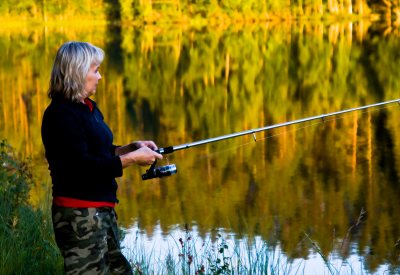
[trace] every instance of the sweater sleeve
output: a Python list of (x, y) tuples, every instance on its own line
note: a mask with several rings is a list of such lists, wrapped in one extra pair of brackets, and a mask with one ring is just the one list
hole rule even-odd
[(116, 156), (116, 149), (122, 146), (120, 145), (114, 145), (113, 143), (111, 150), (112, 155)]

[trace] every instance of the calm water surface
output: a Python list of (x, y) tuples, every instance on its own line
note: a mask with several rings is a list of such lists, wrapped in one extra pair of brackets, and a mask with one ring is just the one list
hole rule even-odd
[[(0, 138), (6, 138), (23, 156), (32, 157), (37, 186), (32, 193), (32, 202), (37, 203), (49, 200), (50, 182), (40, 137), (41, 116), (48, 103), (46, 92), (53, 58), (58, 47), (67, 40), (85, 40), (106, 49), (106, 59), (101, 69), (103, 77), (95, 98), (114, 133), (116, 144), (123, 144), (132, 140), (153, 139), (161, 147), (176, 145), (240, 131), (398, 98), (400, 89), (400, 47), (399, 30), (375, 23), (358, 22), (342, 24), (232, 26), (228, 28), (193, 29), (146, 27), (141, 28), (96, 26), (92, 27), (0, 28)], [(176, 152), (159, 164), (175, 163), (179, 169), (176, 175), (158, 180), (142, 181), (140, 176), (147, 169), (136, 167), (126, 169), (120, 180), (118, 214), (122, 226), (127, 229), (126, 253), (131, 253), (129, 247), (141, 246), (143, 253), (159, 253), (161, 260), (170, 250), (179, 255), (178, 239), (191, 234), (200, 251), (203, 243), (217, 243), (223, 239), (229, 244), (229, 250), (247, 244), (257, 251), (257, 246), (267, 247), (270, 256), (293, 266), (292, 273), (300, 266), (307, 273), (328, 271), (320, 255), (325, 255), (337, 271), (378, 273), (388, 270), (395, 273), (399, 263), (400, 227), (398, 216), (400, 212), (400, 140), (399, 105), (393, 104), (384, 108), (348, 114), (329, 121), (317, 121), (256, 134), (256, 143), (251, 135)]]

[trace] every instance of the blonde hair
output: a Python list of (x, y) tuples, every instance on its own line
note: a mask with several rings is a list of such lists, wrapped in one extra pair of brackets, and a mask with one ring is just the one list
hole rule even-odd
[(101, 49), (87, 42), (80, 42), (70, 41), (72, 42), (67, 42), (62, 45), (57, 52), (51, 74), (48, 96), (51, 98), (60, 97), (73, 101), (78, 101), (85, 97), (85, 89), (84, 91), (85, 80), (90, 68), (93, 64), (100, 65), (104, 58), (104, 51)]

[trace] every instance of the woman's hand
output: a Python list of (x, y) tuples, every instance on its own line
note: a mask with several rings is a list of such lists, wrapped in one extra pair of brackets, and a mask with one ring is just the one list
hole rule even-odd
[(157, 150), (158, 148), (156, 144), (152, 141), (135, 141), (134, 143), (133, 141), (134, 147), (135, 145), (137, 149), (141, 148), (145, 146), (153, 150)]
[(120, 156), (128, 153), (134, 151), (143, 147), (147, 147), (153, 150), (157, 150), (158, 148), (156, 144), (152, 141), (135, 141), (127, 145), (118, 147), (115, 150), (115, 154), (116, 156)]
[[(162, 159), (163, 157), (162, 155), (154, 151), (149, 147), (145, 145), (143, 145), (143, 146), (136, 150), (120, 156), (122, 167), (125, 168), (131, 165), (136, 164), (141, 166), (145, 166), (150, 165), (157, 159)], [(154, 146), (156, 145), (153, 142)]]

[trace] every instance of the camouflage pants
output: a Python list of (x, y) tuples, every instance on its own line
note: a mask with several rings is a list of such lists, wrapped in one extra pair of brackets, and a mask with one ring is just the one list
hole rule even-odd
[(66, 274), (132, 274), (131, 266), (121, 252), (119, 243), (118, 230), (115, 212), (113, 208), (106, 207), (96, 208), (66, 208), (53, 205), (52, 210), (53, 227), (57, 244), (64, 258), (64, 266)]

